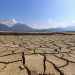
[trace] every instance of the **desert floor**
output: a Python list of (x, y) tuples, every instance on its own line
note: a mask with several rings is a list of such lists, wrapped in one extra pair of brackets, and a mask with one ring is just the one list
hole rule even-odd
[(75, 75), (75, 37), (74, 33), (73, 35), (65, 35), (59, 34), (55, 34), (53, 35), (0, 35), (0, 75)]

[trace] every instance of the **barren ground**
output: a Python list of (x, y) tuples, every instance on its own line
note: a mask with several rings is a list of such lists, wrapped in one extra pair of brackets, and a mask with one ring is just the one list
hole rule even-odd
[(75, 35), (65, 35), (59, 34), (55, 34), (53, 35), (0, 35), (0, 75), (75, 75)]

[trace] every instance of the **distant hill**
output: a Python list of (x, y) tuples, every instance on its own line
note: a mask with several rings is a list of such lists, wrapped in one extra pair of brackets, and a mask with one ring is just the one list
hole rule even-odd
[(69, 31), (75, 31), (75, 26), (69, 26), (65, 28), (64, 29), (64, 30)]
[(48, 28), (50, 29), (46, 29), (36, 30), (38, 32), (63, 32), (64, 30), (65, 29), (57, 28)]

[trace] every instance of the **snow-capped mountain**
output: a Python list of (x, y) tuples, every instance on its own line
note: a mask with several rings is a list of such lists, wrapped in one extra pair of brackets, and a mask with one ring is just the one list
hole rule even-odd
[(9, 20), (4, 20), (0, 21), (1, 24), (4, 24), (8, 26), (8, 27), (12, 27), (13, 25), (18, 23), (19, 22), (15, 19), (7, 19)]
[(0, 23), (0, 31), (12, 31), (25, 32), (31, 32), (36, 30), (34, 29), (33, 29), (27, 25), (25, 24), (17, 23), (10, 27), (9, 27), (5, 24)]
[(6, 26), (8, 25), (2, 24), (0, 22), (0, 31), (10, 31), (23, 32), (61, 32), (65, 30), (58, 28), (43, 29), (39, 29), (41, 30), (35, 29), (34, 29), (25, 24), (17, 23), (10, 27)]
[(40, 29), (40, 30), (32, 28), (28, 25), (24, 24), (20, 22), (15, 19), (11, 19), (13, 20), (0, 20), (0, 31), (13, 31), (26, 32), (58, 32), (71, 31), (75, 31), (75, 26), (69, 26), (65, 28), (54, 28), (44, 29)]

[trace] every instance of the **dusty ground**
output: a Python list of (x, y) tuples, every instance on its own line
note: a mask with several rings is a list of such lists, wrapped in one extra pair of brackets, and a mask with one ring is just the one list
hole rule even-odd
[(55, 34), (53, 35), (0, 35), (0, 75), (75, 75), (75, 35), (65, 35), (59, 34)]

